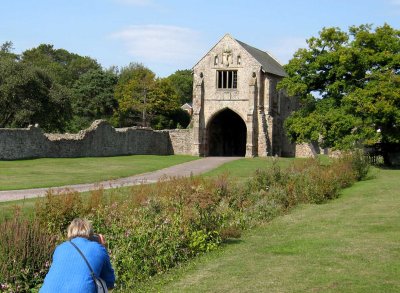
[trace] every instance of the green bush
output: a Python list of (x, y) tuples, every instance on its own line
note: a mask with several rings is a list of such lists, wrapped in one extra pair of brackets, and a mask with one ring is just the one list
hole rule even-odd
[(124, 196), (106, 197), (101, 189), (93, 191), (87, 199), (75, 192), (67, 190), (59, 194), (48, 193), (46, 197), (37, 201), (34, 219), (24, 219), (17, 213), (13, 219), (4, 221), (1, 225), (0, 252), (1, 287), (3, 291), (18, 292), (28, 291), (38, 287), (42, 282), (51, 260), (52, 251), (65, 237), (65, 229), (74, 217), (85, 217), (91, 220), (96, 231), (105, 235), (110, 253), (111, 260), (117, 276), (117, 288), (123, 292), (135, 290), (138, 282), (143, 282), (155, 275), (160, 274), (177, 265), (195, 256), (215, 249), (228, 238), (240, 237), (242, 230), (272, 219), (300, 203), (320, 203), (338, 196), (339, 190), (366, 176), (369, 167), (358, 153), (353, 153), (334, 160), (328, 165), (323, 165), (317, 160), (300, 160), (283, 170), (276, 164), (266, 170), (258, 170), (245, 185), (238, 186), (229, 181), (226, 175), (214, 179), (192, 178), (168, 178), (152, 185), (133, 186)]
[(349, 156), (344, 158), (351, 162), (352, 168), (354, 170), (355, 174), (357, 180), (361, 180), (365, 179), (369, 171), (370, 165), (369, 161), (363, 150), (357, 149), (356, 148)]
[(37, 218), (43, 228), (47, 229), (49, 232), (58, 233), (63, 233), (74, 218), (78, 217), (82, 214), (83, 210), (83, 205), (81, 197), (79, 193), (68, 189), (60, 193), (56, 194), (50, 189), (46, 195), (45, 200), (40, 200), (36, 202), (35, 213), (36, 211)]

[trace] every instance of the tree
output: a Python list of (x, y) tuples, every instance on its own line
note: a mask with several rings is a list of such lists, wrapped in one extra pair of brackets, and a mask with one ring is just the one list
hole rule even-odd
[[(58, 118), (57, 126), (54, 124), (57, 118), (57, 116), (53, 118), (54, 129), (58, 131), (63, 130), (76, 131), (79, 127), (87, 126), (89, 117), (83, 117), (79, 118), (76, 114), (81, 115), (88, 104), (79, 103), (82, 98), (82, 94), (78, 97), (73, 96), (80, 93), (76, 90), (75, 85), (84, 74), (93, 70), (101, 71), (101, 66), (93, 59), (89, 57), (84, 57), (74, 53), (71, 53), (64, 49), (54, 49), (53, 45), (47, 44), (42, 44), (37, 47), (23, 52), (20, 58), (22, 63), (25, 67), (29, 67), (39, 69), (47, 74), (52, 81), (52, 90), (51, 92), (54, 102), (61, 102), (66, 113), (65, 115), (59, 115)], [(74, 120), (70, 122), (72, 108), (74, 106)], [(49, 113), (49, 116), (57, 112)], [(81, 106), (81, 110), (76, 108)], [(79, 86), (83, 86), (81, 82)]]
[(1, 45), (0, 48), (0, 58), (10, 58), (15, 60), (18, 59), (18, 55), (13, 53), (14, 47), (13, 48), (13, 44), (11, 41), (7, 41)]
[(118, 79), (116, 75), (111, 71), (105, 71), (98, 69), (93, 69), (81, 75), (79, 79), (75, 83), (73, 89), (72, 107), (74, 116), (72, 121), (69, 124), (69, 130), (74, 132), (81, 129), (87, 128), (94, 119), (110, 119), (118, 106), (117, 100), (114, 97), (114, 89)]
[(146, 126), (145, 116), (143, 119), (143, 113), (147, 106), (147, 94), (155, 87), (155, 75), (152, 71), (141, 64), (137, 63), (131, 63), (129, 66), (122, 68), (119, 77), (118, 82), (115, 88), (115, 98), (117, 99), (119, 107), (117, 112), (115, 113), (115, 117), (118, 122), (118, 126), (124, 126), (139, 125)]
[(40, 69), (27, 65), (12, 59), (0, 59), (0, 127), (25, 127), (30, 124), (39, 123), (45, 130), (52, 131), (62, 130), (65, 122), (70, 117), (71, 111), (69, 105), (69, 99), (68, 92), (53, 82), (50, 76)]
[(191, 70), (179, 70), (174, 73), (167, 77), (167, 78), (171, 83), (177, 94), (178, 95), (180, 104), (182, 105), (186, 103), (191, 103), (192, 101), (193, 89), (193, 75)]
[(37, 47), (23, 52), (21, 58), (22, 62), (41, 68), (47, 72), (57, 83), (71, 88), (76, 80), (77, 81), (81, 75), (91, 70), (100, 70), (101, 68), (97, 61), (89, 57), (84, 57), (74, 53), (71, 53), (64, 49), (54, 49), (54, 46), (49, 44), (42, 44)]
[(186, 126), (186, 117), (180, 113), (180, 103), (179, 98), (173, 85), (169, 78), (157, 78), (152, 71), (141, 64), (135, 63), (131, 63), (128, 67), (122, 68), (115, 91), (115, 96), (118, 102), (119, 108), (116, 116), (119, 126), (129, 126), (133, 125), (150, 126), (157, 129), (168, 128), (175, 128), (178, 124)]
[(300, 102), (300, 109), (291, 115), (287, 120), (285, 124), (288, 133), (293, 141), (302, 142), (322, 139), (322, 146), (343, 149), (350, 148), (359, 143), (370, 145), (378, 142), (387, 143), (400, 143), (400, 89), (399, 85), (400, 63), (400, 31), (392, 28), (386, 24), (373, 30), (371, 25), (351, 26), (348, 33), (342, 31), (338, 28), (323, 28), (318, 37), (313, 37), (307, 40), (308, 48), (298, 50), (293, 57), (285, 67), (287, 75), (278, 86), (287, 90), (289, 95), (297, 97)]
[(186, 127), (188, 123), (186, 116), (182, 113), (179, 112), (183, 111), (180, 107), (180, 103), (179, 98), (170, 80), (166, 78), (162, 79), (156, 79), (153, 89), (148, 92), (148, 96), (146, 108), (147, 115), (150, 122), (150, 126), (156, 129), (176, 128), (178, 123), (182, 126)]

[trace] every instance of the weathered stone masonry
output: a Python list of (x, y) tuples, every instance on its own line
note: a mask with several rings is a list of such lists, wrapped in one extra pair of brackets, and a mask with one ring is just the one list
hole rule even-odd
[(295, 156), (295, 145), (290, 143), (286, 137), (283, 127), (283, 122), (286, 118), (297, 106), (296, 100), (286, 96), (283, 91), (277, 91), (277, 84), (286, 74), (282, 66), (272, 57), (267, 53), (235, 39), (227, 33), (194, 67), (193, 106), (193, 153), (202, 156), (218, 155), (227, 156), (244, 156), (248, 157), (259, 156)]
[(189, 153), (190, 143), (188, 140), (189, 134), (189, 130), (169, 130), (155, 131), (151, 129), (133, 127), (116, 129), (105, 121), (101, 120), (97, 120), (92, 124), (90, 128), (81, 131), (77, 134), (46, 134), (40, 128), (31, 126), (25, 129), (0, 129), (0, 160), (12, 160), (29, 158), (52, 157), (87, 157), (145, 154), (164, 155)]
[[(194, 155), (192, 138), (194, 132), (190, 129), (182, 129), (155, 131), (151, 129), (133, 127), (127, 128), (114, 128), (104, 120), (98, 120), (93, 123), (91, 127), (76, 134), (48, 134), (43, 132), (40, 128), (31, 126), (27, 128), (19, 129), (0, 129), (0, 160), (12, 160), (32, 158), (55, 157), (90, 157), (145, 154), (164, 155), (181, 154)], [(317, 155), (313, 147), (308, 144), (296, 145), (296, 157), (308, 157)]]

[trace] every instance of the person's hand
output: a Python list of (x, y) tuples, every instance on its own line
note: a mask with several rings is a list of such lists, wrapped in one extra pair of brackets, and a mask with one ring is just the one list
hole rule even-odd
[(98, 234), (99, 239), (99, 243), (103, 245), (104, 246), (106, 246), (105, 238), (102, 234)]

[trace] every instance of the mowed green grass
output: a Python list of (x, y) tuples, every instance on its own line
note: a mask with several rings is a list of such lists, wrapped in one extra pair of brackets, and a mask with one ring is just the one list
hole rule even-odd
[(198, 159), (198, 157), (178, 155), (165, 156), (145, 155), (133, 155), (131, 156), (104, 157), (68, 158), (48, 158), (12, 161), (0, 161), (0, 190), (4, 190), (25, 189), (43, 187), (51, 187), (83, 183), (90, 183), (130, 176), (157, 170), (185, 162)]
[[(208, 172), (200, 176), (211, 177), (216, 177), (227, 174), (229, 178), (237, 183), (244, 182), (253, 175), (257, 169), (265, 169), (270, 168), (275, 160), (279, 166), (285, 167), (295, 160), (300, 160), (302, 159), (286, 158), (273, 159), (271, 158), (244, 158), (223, 164), (215, 169)], [(148, 156), (131, 156), (127, 157), (101, 158), (85, 158), (81, 164), (81, 172), (86, 173), (93, 169), (91, 159), (103, 159), (108, 165), (111, 158), (114, 161), (123, 161), (124, 167), (129, 166), (129, 172), (126, 176), (147, 172), (139, 167), (145, 163), (153, 164), (154, 170), (157, 169), (154, 163), (159, 164), (161, 160), (168, 160), (176, 162), (187, 161), (198, 158), (197, 157), (181, 156), (170, 156), (166, 157)], [(62, 160), (61, 164), (67, 164), (73, 167), (77, 164), (75, 162), (83, 159), (37, 159), (38, 160), (28, 160), (8, 162), (0, 161), (0, 182), (6, 182), (0, 185), (0, 190), (10, 185), (16, 186), (2, 177), (2, 170), (3, 163), (11, 165), (14, 165), (14, 173), (18, 173), (18, 169), (26, 169), (20, 171), (25, 173), (18, 188), (7, 188), (10, 189), (20, 189), (25, 180), (26, 174), (37, 171), (28, 168), (36, 168), (48, 170), (40, 165), (50, 165), (52, 170), (54, 165), (59, 164), (59, 160)], [(4, 202), (0, 202), (0, 213), (8, 217), (12, 215), (15, 206), (21, 207), (22, 211), (27, 214), (31, 214), (37, 198)], [(127, 197), (130, 193), (131, 187), (123, 187), (118, 189), (103, 191), (108, 196), (117, 194), (121, 197)], [(64, 184), (74, 184), (66, 179), (75, 180), (74, 173), (62, 179)], [(62, 171), (57, 170), (57, 174), (62, 177), (64, 176)], [(59, 182), (56, 177), (50, 174), (55, 182)], [(42, 182), (35, 187), (43, 187), (43, 180)], [(113, 176), (113, 173), (106, 173), (107, 176)], [(102, 162), (97, 162), (97, 164), (105, 164)], [(83, 177), (81, 182), (86, 182)], [(7, 178), (15, 177), (8, 175)], [(38, 181), (42, 178), (36, 178)], [(107, 177), (105, 179), (111, 178)]]
[(305, 160), (300, 158), (275, 158), (271, 157), (263, 158), (258, 157), (254, 158), (244, 158), (240, 159), (230, 162), (226, 163), (219, 167), (204, 174), (203, 176), (208, 177), (216, 177), (226, 175), (237, 183), (243, 183), (251, 177), (253, 176), (257, 169), (261, 170), (271, 168), (275, 163), (282, 168), (287, 167), (296, 160), (296, 161)]
[(157, 279), (144, 289), (151, 291), (166, 292), (375, 292), (400, 292), (400, 186), (398, 182), (400, 178), (400, 170), (374, 170), (374, 178), (357, 183), (350, 188), (343, 190), (340, 198), (321, 205), (307, 205), (299, 206), (289, 214), (277, 218), (265, 226), (246, 232), (242, 239), (226, 246), (221, 250), (199, 258), (196, 262), (173, 271), (161, 279)]

